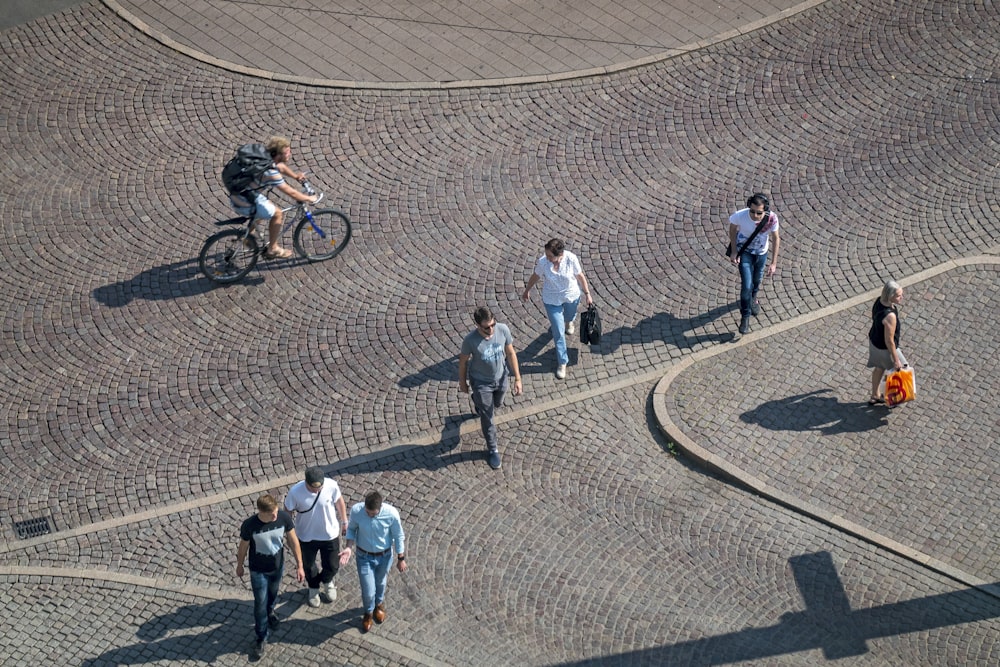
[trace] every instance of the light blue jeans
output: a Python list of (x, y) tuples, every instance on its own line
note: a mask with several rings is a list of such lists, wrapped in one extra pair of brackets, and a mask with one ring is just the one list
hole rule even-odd
[(358, 550), (356, 554), (356, 561), (361, 589), (363, 606), (366, 614), (373, 613), (375, 606), (384, 602), (387, 579), (393, 556), (391, 549), (381, 556), (373, 556)]
[(544, 304), (550, 323), (557, 356), (557, 363), (562, 366), (569, 363), (565, 333), (565, 325), (576, 318), (580, 297), (574, 301), (556, 305)]

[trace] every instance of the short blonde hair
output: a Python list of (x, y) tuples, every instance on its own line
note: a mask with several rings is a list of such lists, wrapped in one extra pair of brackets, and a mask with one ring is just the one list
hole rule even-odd
[(271, 136), (266, 142), (265, 146), (273, 160), (275, 158), (286, 149), (290, 147), (290, 142), (286, 137), (280, 136)]

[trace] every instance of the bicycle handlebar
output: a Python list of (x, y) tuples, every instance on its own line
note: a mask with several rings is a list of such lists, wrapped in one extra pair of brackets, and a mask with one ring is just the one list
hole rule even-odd
[(301, 181), (301, 183), (304, 192), (308, 195), (313, 196), (317, 196), (317, 198), (313, 204), (319, 203), (324, 197), (324, 193), (317, 193), (317, 192), (308, 179)]

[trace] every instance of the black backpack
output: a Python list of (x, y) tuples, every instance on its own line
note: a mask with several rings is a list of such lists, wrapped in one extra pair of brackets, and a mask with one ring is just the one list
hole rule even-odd
[(247, 191), (265, 171), (274, 167), (273, 161), (269, 152), (263, 144), (256, 143), (239, 146), (235, 155), (225, 166), (221, 175), (224, 186), (230, 194), (241, 194)]

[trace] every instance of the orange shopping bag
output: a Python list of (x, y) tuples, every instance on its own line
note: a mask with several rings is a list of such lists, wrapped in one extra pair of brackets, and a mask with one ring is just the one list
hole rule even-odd
[(885, 380), (885, 396), (886, 404), (891, 407), (915, 399), (916, 389), (914, 371), (912, 366), (906, 366), (900, 370), (887, 373)]

